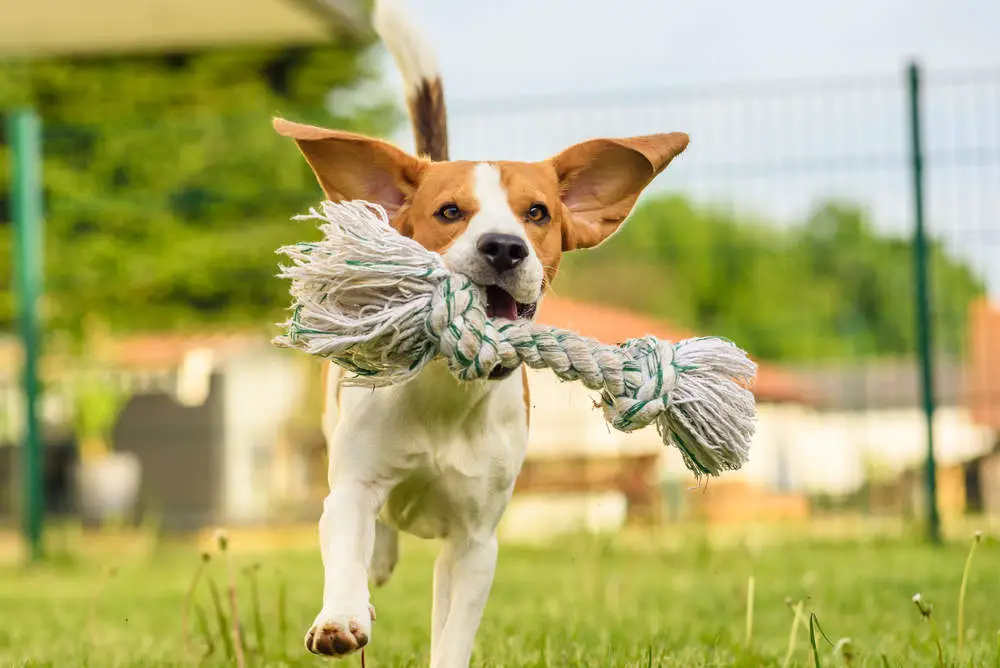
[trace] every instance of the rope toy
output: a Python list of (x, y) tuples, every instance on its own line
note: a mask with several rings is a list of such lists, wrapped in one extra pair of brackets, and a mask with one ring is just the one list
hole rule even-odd
[(285, 246), (277, 251), (291, 260), (291, 266), (281, 266), (279, 277), (291, 280), (292, 312), (273, 344), (328, 359), (354, 373), (345, 383), (377, 388), (409, 380), (434, 359), (443, 357), (453, 375), (460, 381), (484, 380), (496, 366), (512, 369), (523, 363), (534, 369), (549, 368), (562, 380), (578, 381), (600, 394), (604, 417), (615, 428), (627, 433), (655, 423), (664, 443), (678, 446), (687, 467), (698, 477), (739, 469), (747, 460), (755, 423), (755, 398), (749, 388), (757, 367), (733, 342), (715, 337), (692, 338), (673, 344), (647, 336), (612, 346), (563, 330), (523, 320), (513, 321), (487, 318), (484, 289), (462, 275), (449, 271), (442, 257), (395, 231), (382, 207), (365, 201), (326, 202), (293, 220), (319, 220), (323, 241)]

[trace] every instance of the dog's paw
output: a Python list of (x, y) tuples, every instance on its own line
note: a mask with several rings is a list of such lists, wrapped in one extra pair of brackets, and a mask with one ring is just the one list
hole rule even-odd
[(331, 614), (322, 611), (305, 637), (306, 648), (313, 654), (335, 657), (343, 657), (351, 654), (366, 646), (370, 640), (372, 623), (375, 619), (375, 608), (369, 605), (367, 617), (363, 614), (359, 616)]

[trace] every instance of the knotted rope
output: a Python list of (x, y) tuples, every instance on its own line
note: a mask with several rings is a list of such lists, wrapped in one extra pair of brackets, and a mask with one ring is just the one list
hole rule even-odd
[(355, 374), (347, 383), (375, 387), (407, 381), (436, 357), (444, 357), (452, 373), (461, 381), (485, 380), (497, 366), (510, 370), (523, 363), (532, 368), (549, 368), (562, 380), (577, 381), (600, 393), (605, 419), (615, 428), (627, 433), (654, 423), (665, 443), (679, 447), (687, 467), (699, 477), (737, 469), (746, 462), (755, 422), (754, 396), (746, 387), (755, 375), (756, 365), (732, 342), (716, 337), (693, 338), (673, 344), (649, 336), (610, 346), (565, 330), (524, 321), (492, 320), (485, 315), (485, 290), (464, 276), (449, 271), (440, 255), (395, 232), (381, 206), (361, 201), (334, 203), (328, 201), (295, 220), (320, 220), (323, 241), (286, 246), (277, 251), (291, 260), (291, 266), (282, 266), (279, 276), (291, 280), (292, 313), (273, 343), (331, 360)]

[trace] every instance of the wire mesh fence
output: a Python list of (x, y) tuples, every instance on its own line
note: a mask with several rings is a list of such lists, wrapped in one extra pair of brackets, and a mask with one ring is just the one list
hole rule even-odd
[[(690, 147), (648, 190), (631, 222), (602, 248), (567, 260), (557, 296), (652, 316), (680, 330), (730, 335), (762, 360), (769, 375), (802, 391), (760, 390), (761, 424), (753, 462), (745, 473), (713, 484), (712, 502), (681, 493), (670, 462), (628, 475), (661, 492), (662, 518), (804, 518), (831, 513), (908, 517), (920, 514), (925, 490), (920, 468), (925, 452), (913, 300), (911, 164), (906, 80), (902, 75), (776, 82), (749, 85), (452, 101), (449, 110), (453, 158), (541, 160), (580, 140), (681, 130), (691, 135)], [(282, 317), (286, 287), (274, 278), (274, 248), (312, 233), (287, 219), (318, 197), (313, 179), (291, 143), (270, 133), (267, 114), (251, 113), (226, 117), (120, 118), (112, 123), (45, 121), (50, 339), (85, 322), (87, 312), (105, 312), (120, 335), (111, 358), (137, 399), (113, 434), (118, 446), (144, 457), (143, 485), (159, 490), (151, 506), (179, 526), (309, 515), (325, 480), (314, 371), (267, 349), (268, 326)], [(999, 402), (1000, 362), (1000, 212), (1000, 75), (999, 71), (926, 73), (922, 96), (933, 309), (940, 505), (947, 518), (971, 512), (1000, 512)], [(564, 466), (565, 489), (623, 494), (627, 506), (641, 496), (619, 484), (622, 474), (605, 463), (582, 465)], [(67, 409), (53, 402), (47, 412), (52, 450), (76, 450)], [(12, 441), (17, 426), (16, 355), (4, 367), (3, 430)], [(202, 403), (176, 409), (183, 387), (200, 383), (211, 389)], [(204, 471), (197, 494), (180, 494), (192, 469)], [(67, 455), (61, 485), (73, 486)], [(0, 459), (0, 473), (12, 480), (14, 468)], [(409, 148), (410, 136), (400, 129), (396, 140)], [(138, 318), (147, 318), (161, 329), (152, 333)]]

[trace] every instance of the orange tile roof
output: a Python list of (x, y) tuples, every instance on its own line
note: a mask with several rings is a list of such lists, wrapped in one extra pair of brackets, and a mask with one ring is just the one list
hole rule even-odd
[[(268, 339), (259, 332), (232, 331), (219, 333), (191, 333), (157, 332), (123, 335), (112, 338), (108, 343), (107, 353), (110, 363), (126, 369), (149, 371), (169, 371), (182, 363), (186, 354), (197, 349), (211, 349), (219, 359), (242, 351), (251, 346), (266, 346)], [(0, 372), (15, 372), (21, 363), (21, 349), (18, 339), (12, 337), (0, 337)], [(46, 364), (53, 364), (58, 368), (64, 361), (58, 354), (46, 349)]]
[[(537, 319), (540, 323), (573, 331), (609, 344), (615, 344), (630, 338), (647, 335), (673, 341), (693, 337), (694, 333), (665, 323), (657, 319), (630, 311), (603, 305), (550, 296), (541, 302)], [(807, 383), (792, 373), (770, 364), (761, 364), (753, 387), (755, 395), (762, 401), (812, 403), (812, 394)]]
[[(694, 336), (693, 332), (667, 324), (660, 320), (630, 311), (598, 304), (551, 296), (542, 300), (537, 320), (544, 324), (571, 330), (606, 343), (613, 344), (636, 336), (651, 335), (674, 341)], [(199, 348), (209, 348), (222, 358), (251, 346), (266, 345), (267, 339), (258, 332), (233, 331), (221, 333), (150, 333), (124, 336), (115, 340), (112, 351), (115, 361), (125, 368), (149, 370), (169, 370), (180, 364), (186, 353)], [(815, 403), (814, 392), (804, 379), (775, 365), (761, 364), (753, 390), (761, 401)], [(16, 344), (11, 340), (11, 350), (16, 349)]]
[(969, 350), (966, 395), (969, 408), (973, 418), (977, 422), (1000, 430), (1000, 305), (991, 303), (985, 298), (973, 303), (970, 308), (969, 319)]
[(114, 342), (111, 353), (118, 364), (130, 368), (157, 369), (167, 369), (175, 367), (182, 362), (187, 353), (200, 349), (210, 349), (218, 356), (224, 357), (253, 345), (263, 345), (267, 340), (259, 334), (230, 332), (205, 334), (157, 333), (123, 336)]

